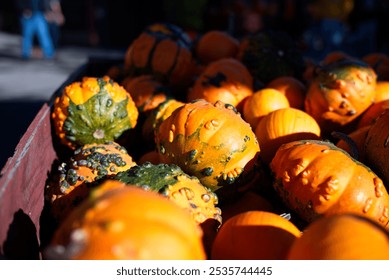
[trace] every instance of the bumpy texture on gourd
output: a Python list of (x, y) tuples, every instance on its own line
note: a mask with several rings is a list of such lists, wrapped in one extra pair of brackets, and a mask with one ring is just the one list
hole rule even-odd
[(103, 144), (91, 144), (85, 145), (75, 150), (72, 157), (66, 162), (61, 163), (58, 170), (59, 172), (58, 181), (47, 187), (45, 195), (47, 200), (51, 203), (53, 217), (60, 220), (88, 195), (90, 189), (86, 184), (94, 182), (104, 177), (113, 175), (121, 171), (127, 170), (136, 164), (125, 148), (114, 142), (108, 142)]
[(307, 113), (314, 117), (322, 129), (323, 132), (327, 133), (336, 130), (342, 130), (366, 110), (373, 102), (375, 94), (375, 88), (377, 76), (373, 69), (363, 62), (349, 59), (343, 59), (316, 69), (316, 75), (308, 88), (304, 106)]
[(253, 170), (254, 164), (250, 164), (255, 160), (260, 149), (257, 139), (250, 125), (242, 119), (234, 106), (219, 101), (213, 104), (203, 100), (196, 100), (178, 108), (165, 120), (160, 124), (156, 137), (156, 143), (160, 156), (161, 162), (170, 164), (171, 163), (178, 165), (187, 174), (198, 177), (201, 183), (214, 191), (222, 187), (233, 184), (236, 180), (242, 176), (243, 172), (246, 174)]
[(354, 213), (368, 217), (378, 222), (385, 227), (388, 223), (389, 217), (389, 197), (386, 189), (381, 179), (367, 167), (354, 159), (350, 155), (329, 142), (317, 140), (304, 140), (286, 143), (279, 148), (270, 165), (275, 179), (274, 187), (286, 205), (299, 214), (304, 221), (311, 222), (322, 216), (328, 216), (340, 213)]
[(216, 207), (218, 203), (217, 195), (208, 188), (202, 185), (197, 177), (190, 176), (183, 172), (181, 168), (173, 164), (159, 164), (155, 165), (147, 162), (142, 165), (137, 165), (126, 171), (120, 172), (111, 179), (122, 181), (127, 184), (139, 186), (145, 189), (157, 192), (170, 199), (188, 211), (197, 223), (201, 224), (208, 219), (215, 219), (220, 225), (222, 222), (220, 208)]
[(84, 77), (81, 81), (73, 83), (65, 87), (61, 95), (56, 98), (52, 115), (53, 124), (57, 135), (62, 143), (73, 149), (79, 146), (94, 143), (104, 143), (108, 141), (115, 141), (121, 136), (123, 132), (135, 127), (138, 117), (138, 111), (129, 93), (122, 87), (107, 76), (101, 78), (91, 77)]

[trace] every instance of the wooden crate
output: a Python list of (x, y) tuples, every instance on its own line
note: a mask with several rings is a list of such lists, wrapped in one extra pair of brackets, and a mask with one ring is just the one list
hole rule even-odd
[(121, 59), (90, 58), (87, 63), (83, 65), (74, 72), (68, 78), (53, 94), (50, 100), (44, 104), (39, 111), (17, 145), (14, 154), (6, 163), (1, 171), (0, 186), (0, 259), (41, 259), (41, 248), (43, 243), (47, 241), (50, 225), (46, 224), (45, 217), (44, 189), (49, 175), (52, 170), (54, 162), (60, 157), (61, 149), (60, 145), (56, 143), (51, 124), (51, 111), (55, 97), (59, 95), (63, 88), (72, 82), (79, 80), (84, 76), (103, 76), (110, 67), (121, 63)]

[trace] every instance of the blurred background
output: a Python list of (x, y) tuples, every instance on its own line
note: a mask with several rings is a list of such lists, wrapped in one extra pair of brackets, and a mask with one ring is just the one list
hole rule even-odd
[(286, 31), (295, 41), (307, 57), (314, 60), (321, 60), (330, 50), (340, 50), (357, 57), (361, 57), (372, 52), (389, 52), (389, 36), (387, 20), (389, 16), (389, 0), (224, 0), (147, 0), (137, 1), (115, 0), (64, 0), (60, 2), (65, 21), (59, 28), (55, 59), (42, 59), (42, 53), (37, 42), (31, 58), (27, 60), (21, 58), (21, 35), (20, 12), (17, 7), (16, 0), (0, 0), (0, 120), (1, 130), (0, 169), (4, 165), (8, 157), (11, 157), (17, 144), (43, 103), (49, 100), (53, 93), (71, 74), (88, 61), (91, 56), (111, 57), (120, 58), (131, 43), (147, 25), (157, 22), (169, 22), (177, 25), (187, 31), (190, 36), (195, 39), (207, 30), (215, 29), (227, 31), (238, 39), (264, 29), (278, 29)]

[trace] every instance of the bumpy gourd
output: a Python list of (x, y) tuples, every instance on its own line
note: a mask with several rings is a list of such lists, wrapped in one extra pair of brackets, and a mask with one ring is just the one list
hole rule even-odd
[(316, 75), (308, 88), (304, 106), (306, 112), (315, 118), (324, 133), (329, 133), (335, 130), (341, 130), (346, 131), (345, 129), (373, 103), (375, 95), (375, 88), (377, 76), (373, 69), (361, 61), (347, 59), (343, 59), (316, 69)]
[(103, 143), (117, 140), (125, 131), (135, 127), (138, 117), (138, 111), (129, 93), (122, 87), (107, 76), (101, 78), (91, 77), (85, 77), (80, 81), (74, 82), (67, 86), (56, 99), (53, 107), (52, 118), (56, 134), (62, 143), (73, 149), (86, 144), (99, 143)]
[(52, 208), (51, 213), (56, 219), (61, 220), (79, 203), (87, 196), (90, 190), (88, 184), (96, 181), (104, 177), (110, 176), (130, 168), (136, 164), (125, 148), (114, 142), (109, 142), (102, 144), (91, 144), (85, 145), (75, 150), (72, 157), (67, 161), (60, 164), (58, 170), (58, 181), (48, 185), (45, 194), (46, 198), (50, 203)]
[(183, 172), (181, 168), (173, 164), (153, 164), (145, 162), (144, 164), (135, 166), (126, 171), (120, 172), (111, 179), (122, 181), (127, 184), (139, 186), (147, 190), (157, 192), (170, 199), (188, 211), (192, 216), (196, 222), (200, 224), (204, 222), (208, 219), (214, 219), (220, 224), (222, 223), (221, 214), (221, 210), (217, 207), (218, 201), (217, 195), (208, 188), (202, 185), (196, 177), (190, 176)]
[(196, 100), (178, 108), (165, 120), (160, 124), (156, 137), (157, 149), (160, 155), (161, 162), (177, 164), (187, 174), (198, 177), (202, 184), (214, 190), (233, 184), (239, 178), (243, 178), (253, 170), (253, 163), (260, 149), (257, 139), (250, 125), (242, 119), (234, 106), (219, 101), (213, 104), (203, 100)]
[(300, 215), (302, 219), (309, 223), (322, 216), (328, 216), (340, 213), (354, 213), (371, 218), (384, 226), (388, 225), (389, 215), (389, 197), (386, 189), (382, 181), (374, 172), (357, 160), (353, 159), (350, 155), (329, 142), (317, 140), (304, 140), (286, 143), (279, 148), (270, 165), (272, 171), (274, 175), (274, 187), (278, 194), (285, 204)]

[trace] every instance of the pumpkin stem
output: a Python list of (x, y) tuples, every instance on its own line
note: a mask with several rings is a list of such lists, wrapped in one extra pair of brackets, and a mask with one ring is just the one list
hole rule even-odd
[(350, 150), (350, 155), (356, 160), (358, 160), (359, 156), (359, 153), (358, 148), (354, 140), (346, 134), (338, 131), (333, 131), (331, 134), (332, 137), (345, 141), (348, 146), (349, 146)]

